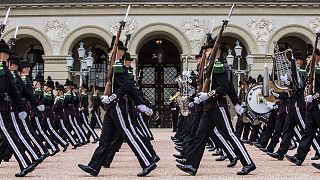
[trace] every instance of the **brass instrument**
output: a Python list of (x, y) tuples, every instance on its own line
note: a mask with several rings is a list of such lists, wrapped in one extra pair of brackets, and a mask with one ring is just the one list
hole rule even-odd
[(282, 76), (287, 75), (289, 80), (292, 80), (291, 62), (289, 61), (287, 57), (287, 53), (292, 53), (292, 49), (288, 49), (282, 52), (280, 52), (276, 44), (276, 51), (273, 58), (271, 55), (265, 57), (272, 57), (273, 59), (273, 64), (271, 76), (271, 79), (269, 79), (269, 75), (267, 66), (265, 65), (264, 75), (263, 88), (263, 95), (266, 100), (270, 102), (277, 102), (280, 100), (273, 96), (270, 96), (269, 91), (273, 91), (277, 93), (288, 91), (290, 90), (289, 88), (285, 86), (285, 82), (280, 81), (280, 76)]

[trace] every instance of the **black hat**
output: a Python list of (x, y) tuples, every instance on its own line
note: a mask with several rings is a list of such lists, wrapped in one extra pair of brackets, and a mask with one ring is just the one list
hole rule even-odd
[(257, 83), (262, 82), (263, 82), (263, 77), (260, 73), (257, 78)]
[(293, 53), (293, 54), (294, 59), (298, 60), (296, 59), (304, 60), (305, 59), (301, 51), (297, 49), (295, 49)]
[(28, 67), (32, 67), (31, 64), (29, 64), (28, 60), (24, 59), (25, 58), (20, 57), (20, 60), (21, 68)]
[(67, 78), (65, 83), (64, 86), (73, 86), (73, 82), (71, 81)]
[(10, 58), (10, 62), (11, 64), (15, 64), (19, 66), (19, 69), (21, 67), (20, 58), (19, 57), (15, 55), (11, 55)]
[(118, 49), (120, 49), (126, 51), (127, 51), (127, 49), (124, 45), (122, 41), (119, 41), (118, 44)]
[(204, 49), (213, 48), (215, 43), (216, 37), (214, 40), (211, 36), (207, 38), (207, 45), (204, 46)]
[(133, 61), (135, 59), (131, 58), (130, 53), (126, 52), (125, 55), (124, 60), (127, 61)]
[(60, 83), (56, 81), (55, 84), (57, 92), (58, 90), (62, 90), (60, 91), (64, 90), (64, 86), (59, 84)]
[(10, 56), (11, 52), (11, 51), (7, 43), (2, 39), (0, 41), (0, 52), (4, 52), (9, 54)]
[[(313, 53), (313, 48), (309, 48), (311, 49), (307, 50), (306, 55), (306, 57), (311, 56)], [(320, 52), (319, 49), (316, 49), (316, 55), (320, 56)]]
[(42, 74), (43, 73), (39, 71), (35, 78), (34, 77), (33, 81), (36, 81), (44, 83), (45, 82), (44, 77)]
[(53, 81), (52, 80), (51, 76), (48, 76), (47, 79), (46, 83), (44, 85), (52, 88), (53, 90), (55, 87), (55, 85)]

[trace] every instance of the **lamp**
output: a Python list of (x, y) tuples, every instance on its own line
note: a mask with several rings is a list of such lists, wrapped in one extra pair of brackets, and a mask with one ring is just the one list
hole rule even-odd
[(229, 48), (228, 53), (227, 58), (226, 56), (228, 66), (231, 67), (233, 66), (234, 56), (232, 54), (232, 50), (230, 49)]
[(91, 68), (93, 64), (93, 60), (94, 60), (92, 56), (92, 52), (91, 51), (88, 53), (88, 57), (86, 59), (87, 67), (90, 68)]
[(246, 58), (247, 63), (250, 67), (253, 66), (254, 57), (253, 56), (251, 53), (252, 52), (249, 52)]
[(85, 50), (83, 46), (84, 46), (84, 43), (82, 42), (80, 42), (80, 47), (76, 50), (78, 50), (79, 57), (80, 59), (84, 58), (85, 54)]
[(67, 67), (69, 68), (73, 68), (73, 66), (74, 60), (72, 56), (72, 52), (70, 51), (68, 54), (67, 58), (66, 59), (67, 63)]
[(241, 57), (242, 49), (241, 45), (240, 47), (240, 43), (237, 39), (236, 44), (235, 50), (236, 56), (237, 57)]

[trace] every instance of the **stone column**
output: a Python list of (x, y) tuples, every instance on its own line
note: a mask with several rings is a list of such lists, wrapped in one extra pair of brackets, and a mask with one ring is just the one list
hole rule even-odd
[(57, 81), (60, 83), (64, 83), (66, 78), (69, 78), (68, 69), (67, 71), (66, 62), (66, 56), (43, 56), (44, 64), (44, 75), (46, 80), (47, 76), (51, 76), (51, 77), (53, 81)]

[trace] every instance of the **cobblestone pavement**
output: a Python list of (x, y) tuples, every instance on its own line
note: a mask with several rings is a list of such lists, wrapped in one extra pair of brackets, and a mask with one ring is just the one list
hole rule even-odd
[[(320, 171), (312, 167), (310, 157), (314, 155), (314, 151), (310, 152), (305, 163), (300, 167), (294, 166), (286, 160), (282, 161), (278, 161), (274, 160), (267, 155), (252, 146), (247, 145), (248, 150), (257, 167), (256, 171), (247, 176), (242, 177), (235, 175), (241, 168), (239, 161), (235, 168), (227, 168), (228, 161), (216, 162), (208, 151), (205, 152), (200, 168), (198, 170), (198, 174), (194, 177), (188, 175), (177, 169), (174, 157), (172, 156), (175, 152), (174, 147), (170, 139), (172, 133), (170, 129), (152, 129), (155, 139), (153, 142), (154, 147), (161, 159), (156, 170), (151, 173), (146, 179), (203, 179), (300, 179), (319, 179), (320, 175)], [(39, 165), (35, 171), (28, 175), (27, 179), (87, 179), (143, 179), (135, 176), (141, 169), (135, 157), (127, 145), (125, 144), (116, 156), (110, 169), (102, 169), (98, 177), (91, 177), (80, 170), (77, 166), (78, 163), (88, 163), (97, 144), (90, 144), (75, 150), (69, 149), (65, 152), (58, 153), (56, 156), (47, 158), (43, 163)], [(0, 166), (0, 179), (15, 179), (14, 174), (19, 171), (18, 165), (14, 158), (9, 162), (3, 162)], [(288, 153), (292, 154), (297, 150), (293, 150)]]

